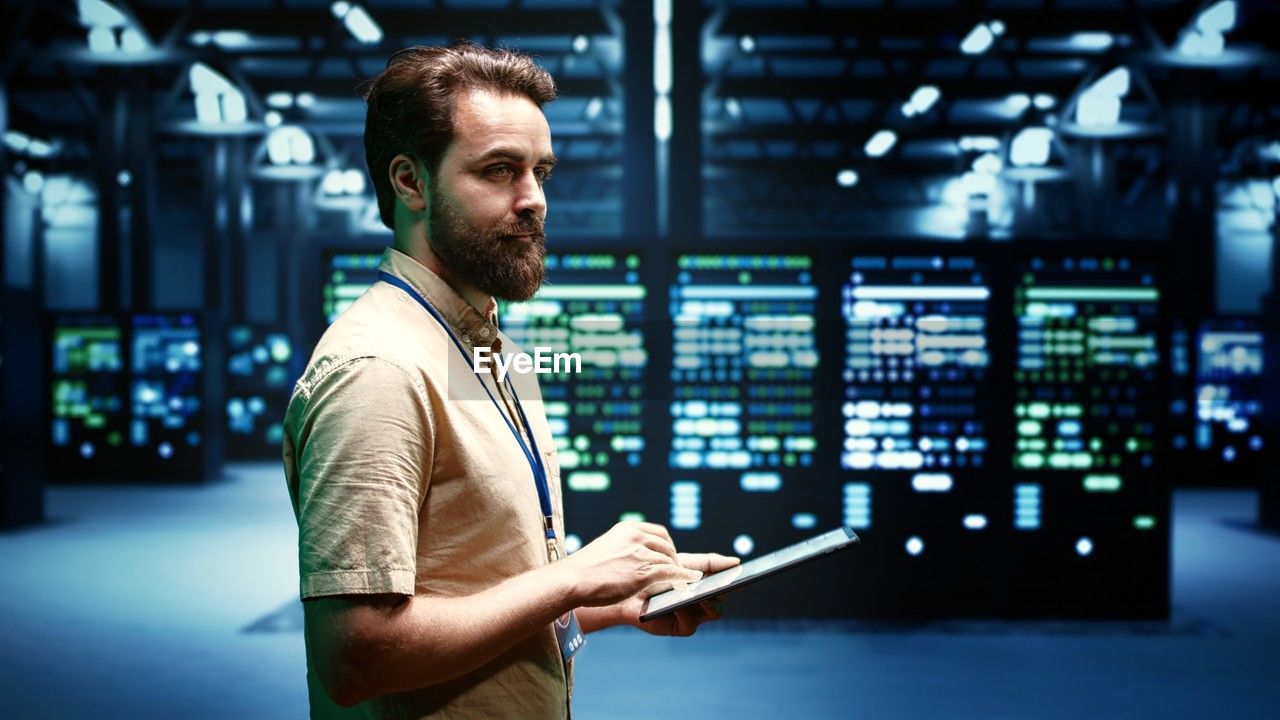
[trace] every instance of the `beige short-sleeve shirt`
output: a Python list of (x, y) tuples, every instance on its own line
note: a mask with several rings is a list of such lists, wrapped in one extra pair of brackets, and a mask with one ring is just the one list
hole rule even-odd
[[(507, 421), (525, 432), (508, 394), (491, 375), (477, 375), (441, 325), (405, 291), (378, 281), (334, 322), (320, 340), (292, 396), (285, 418), (284, 458), (288, 487), (299, 527), (300, 594), (303, 600), (333, 595), (380, 594), (467, 596), (549, 562), (538, 495), (530, 466)], [(551, 625), (477, 670), (455, 680), (407, 693), (384, 696), (346, 711), (329, 702), (309, 664), (308, 675), (313, 717), (414, 718), (564, 718), (568, 713), (572, 666), (563, 662)], [(515, 351), (516, 345), (498, 331), (493, 303), (482, 315), (431, 271), (398, 250), (387, 249), (380, 268), (405, 280), (438, 310), (469, 353), (475, 345)], [(557, 537), (564, 538), (559, 466), (535, 376), (512, 373), (512, 379), (548, 473)], [(497, 403), (483, 391), (484, 381)]]

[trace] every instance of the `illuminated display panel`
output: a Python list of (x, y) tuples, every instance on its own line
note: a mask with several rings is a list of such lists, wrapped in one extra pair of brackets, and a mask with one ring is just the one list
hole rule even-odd
[[(1227, 463), (1225, 472), (1237, 473), (1230, 465), (1259, 461), (1264, 441), (1260, 425), (1262, 408), (1263, 334), (1252, 321), (1239, 320), (1214, 320), (1200, 329), (1197, 348), (1193, 443), (1196, 450), (1206, 454), (1212, 464)], [(1254, 477), (1235, 479), (1253, 482)]]
[(969, 254), (940, 255), (926, 248), (884, 247), (877, 252), (869, 251), (843, 257), (839, 299), (841, 351), (839, 415), (832, 428), (838, 441), (841, 522), (856, 529), (866, 541), (866, 559), (874, 564), (861, 570), (860, 581), (887, 586), (895, 614), (937, 613), (938, 604), (946, 603), (948, 613), (965, 613), (982, 604), (1000, 571), (994, 563), (975, 564), (974, 557), (992, 557), (1001, 531), (1002, 481), (990, 471), (993, 409), (998, 406), (991, 389), (991, 329), (992, 277), (986, 260)]
[(567, 546), (573, 551), (580, 543), (589, 542), (624, 517), (649, 516), (650, 493), (640, 469), (647, 450), (643, 427), (645, 371), (649, 364), (644, 325), (647, 290), (640, 282), (640, 257), (633, 254), (551, 254), (546, 258), (547, 282), (530, 302), (504, 304), (499, 316), (503, 332), (529, 353), (542, 346), (554, 353), (576, 353), (582, 360), (571, 373), (567, 362), (560, 366), (562, 371), (538, 375), (548, 420), (555, 440), (562, 476), (567, 527)]
[(815, 381), (820, 359), (814, 338), (819, 291), (813, 276), (813, 258), (806, 255), (682, 255), (677, 260), (676, 281), (669, 292), (673, 342), (671, 361), (669, 526), (700, 547), (744, 556), (802, 538), (816, 529), (823, 499), (813, 486), (817, 473), (812, 469), (819, 449), (815, 416)]
[(228, 329), (226, 422), (228, 434), (227, 457), (235, 459), (279, 459), (283, 437), (282, 422), (292, 385), (291, 363), (293, 359), (293, 347), (287, 335), (267, 328), (244, 325)]
[(326, 324), (330, 324), (371, 286), (377, 279), (382, 252), (338, 252), (328, 256), (328, 265), (323, 288), (323, 300), (322, 309)]
[(1159, 614), (1167, 609), (1168, 495), (1155, 466), (1163, 430), (1167, 381), (1162, 369), (1160, 293), (1153, 264), (1115, 255), (1036, 257), (1018, 264), (1013, 303), (1016, 338), (1013, 421), (1014, 425), (1012, 516), (1022, 572), (1017, 576), (1048, 595), (1036, 600), (1078, 614)]
[(847, 470), (904, 470), (914, 473), (913, 483), (923, 492), (946, 492), (952, 487), (952, 471), (983, 466), (988, 448), (985, 405), (978, 386), (986, 379), (990, 360), (987, 336), (987, 307), (991, 292), (985, 275), (973, 257), (905, 256), (854, 256), (849, 278), (841, 293), (846, 335), (841, 466)]
[(141, 452), (135, 472), (145, 474), (149, 471), (166, 474), (199, 473), (202, 461), (201, 446), (203, 442), (202, 394), (203, 350), (198, 318), (192, 314), (136, 314), (132, 316), (129, 444)]
[(60, 316), (52, 320), (51, 386), (51, 447), (48, 459), (48, 470), (54, 476), (73, 476), (80, 473), (93, 473), (119, 462), (124, 448), (126, 427), (123, 331), (115, 319), (107, 317), (82, 317)]
[(1068, 259), (1059, 261), (1033, 260), (1016, 291), (1015, 307), (1018, 323), (1016, 381), (1018, 389), (1015, 467), (1029, 471), (1119, 472), (1152, 466), (1155, 451), (1152, 412), (1145, 412), (1149, 397), (1142, 385), (1158, 381), (1158, 291), (1150, 274), (1134, 270), (1127, 260)]

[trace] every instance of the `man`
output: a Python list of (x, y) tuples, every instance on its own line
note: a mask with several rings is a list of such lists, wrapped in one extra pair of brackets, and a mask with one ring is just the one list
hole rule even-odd
[(512, 346), (497, 330), (494, 297), (525, 301), (543, 282), (545, 200), (542, 187), (555, 163), (548, 126), (540, 108), (556, 96), (551, 77), (525, 56), (463, 44), (444, 48), (413, 48), (396, 54), (367, 90), (366, 157), (384, 222), (394, 231), (394, 245), (383, 256), (381, 279), (325, 332), (295, 390), (286, 415), (284, 453), (289, 490), (299, 525), (299, 555), (312, 716), (335, 716), (351, 705), (357, 717), (567, 718), (572, 684), (573, 618), (585, 632), (625, 622), (657, 634), (687, 635), (720, 612), (710, 603), (641, 625), (637, 619), (647, 595), (738, 563), (721, 555), (677, 554), (665, 527), (648, 523), (622, 523), (566, 558), (557, 460), (534, 376), (527, 373), (500, 384), (495, 374), (474, 373), (466, 360), (477, 346)]

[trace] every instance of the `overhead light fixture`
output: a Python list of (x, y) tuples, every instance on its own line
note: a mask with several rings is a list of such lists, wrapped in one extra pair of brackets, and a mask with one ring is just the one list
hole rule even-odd
[(352, 168), (342, 172), (342, 187), (345, 192), (350, 195), (357, 195), (362, 194), (366, 186), (365, 174), (359, 170)]
[(351, 35), (359, 42), (371, 45), (380, 43), (383, 38), (383, 31), (375, 20), (361, 5), (343, 0), (337, 0), (331, 4), (331, 11), (335, 18), (340, 20)]
[(671, 23), (673, 10), (673, 0), (653, 0), (653, 14), (655, 27), (653, 76), (654, 88), (654, 129), (655, 139), (660, 142), (668, 142), (672, 133), (672, 126), (670, 93), (673, 86), (672, 69)]
[(30, 137), (24, 133), (14, 130), (4, 131), (3, 138), (4, 144), (14, 151), (20, 153), (25, 152), (31, 141)]
[(1016, 167), (1043, 166), (1047, 164), (1050, 154), (1053, 131), (1045, 127), (1028, 127), (1019, 131), (1012, 141), (1010, 148), (1010, 163)]
[(51, 158), (58, 152), (58, 143), (39, 139), (17, 130), (8, 130), (3, 133), (3, 143), (15, 153), (33, 158)]
[(1024, 93), (1016, 93), (1008, 96), (1005, 101), (1006, 106), (1010, 112), (1016, 115), (1022, 113), (1032, 104), (1032, 100), (1030, 96)]
[(1076, 112), (1076, 123), (1081, 126), (1100, 126), (1113, 125), (1119, 122), (1122, 99), (1130, 90), (1130, 71), (1125, 67), (1118, 67), (1108, 73), (1088, 87), (1077, 99)]
[(655, 109), (654, 130), (656, 139), (664, 142), (670, 139), (672, 132), (672, 112), (670, 98), (666, 95), (659, 95), (655, 100)]
[(983, 154), (974, 160), (971, 167), (973, 171), (978, 173), (992, 175), (998, 174), (1004, 165), (997, 154), (989, 152)]
[(864, 147), (864, 151), (868, 156), (877, 158), (883, 156), (889, 152), (896, 142), (897, 138), (896, 133), (890, 130), (880, 130), (869, 139)]
[(304, 129), (298, 126), (282, 126), (272, 129), (267, 138), (267, 154), (272, 164), (280, 166), (295, 164), (300, 165), (308, 165), (315, 161), (315, 147), (313, 139)]
[(1040, 110), (1049, 110), (1056, 106), (1057, 100), (1054, 96), (1044, 93), (1039, 93), (1034, 96), (1033, 101), (1034, 106)]
[(1103, 32), (1077, 32), (1070, 36), (1069, 41), (1070, 45), (1080, 50), (1102, 51), (1108, 49), (1114, 44), (1115, 40), (1114, 36), (1109, 33)]
[(52, 157), (56, 151), (54, 144), (32, 137), (26, 151), (29, 156), (36, 158), (45, 158)]
[(590, 40), (587, 35), (579, 34), (574, 37), (572, 41), (572, 48), (575, 53), (582, 54), (586, 52), (590, 47)]
[(115, 6), (103, 0), (77, 0), (77, 12), (79, 24), (88, 29), (87, 43), (90, 51), (95, 54), (108, 55), (120, 53), (131, 54), (139, 54), (151, 49), (151, 44), (142, 31), (127, 14)]
[(1195, 21), (1195, 27), (1203, 33), (1215, 33), (1224, 34), (1231, 31), (1235, 28), (1237, 20), (1237, 0), (1220, 0), (1207, 8), (1199, 14)]
[(964, 136), (959, 139), (958, 144), (960, 150), (966, 152), (994, 152), (1000, 150), (1000, 143), (999, 139), (993, 136)]
[[(318, 207), (334, 210), (346, 210), (354, 213), (363, 208), (367, 200), (365, 195), (366, 181), (364, 172), (354, 168), (331, 167), (323, 173), (315, 200)], [(279, 173), (282, 168), (274, 168)]]
[(745, 34), (739, 37), (739, 47), (742, 52), (749, 54), (754, 52), (757, 46), (755, 38), (749, 34)]
[(1201, 11), (1190, 26), (1183, 30), (1178, 43), (1178, 52), (1183, 55), (1193, 57), (1219, 57), (1225, 49), (1225, 34), (1235, 28), (1237, 20), (1237, 4), (1235, 0), (1220, 0)]
[(855, 186), (859, 180), (859, 175), (853, 168), (845, 168), (838, 171), (836, 175), (836, 181), (838, 186), (845, 188), (850, 188)]
[(266, 96), (265, 101), (268, 106), (275, 108), (285, 109), (291, 107), (294, 101), (293, 96), (287, 92), (272, 92)]
[(197, 62), (192, 65), (189, 71), (189, 80), (195, 99), (195, 107), (197, 119), (200, 124), (209, 125), (246, 122), (247, 116), (244, 93), (225, 77), (203, 63)]
[(321, 188), (324, 193), (328, 195), (338, 195), (342, 194), (344, 189), (343, 172), (337, 168), (332, 168), (325, 174), (321, 183)]
[(238, 30), (218, 30), (212, 34), (211, 39), (213, 43), (225, 49), (233, 49), (246, 47), (252, 44), (252, 37), (246, 32)]
[(923, 85), (916, 89), (902, 108), (903, 114), (910, 117), (927, 113), (939, 99), (941, 95), (940, 90), (934, 85)]
[(996, 38), (1005, 32), (1005, 24), (1001, 21), (995, 20), (990, 22), (979, 23), (962, 39), (960, 46), (961, 52), (967, 55), (978, 55), (984, 53), (991, 48)]
[(29, 194), (38, 196), (43, 188), (45, 183), (43, 174), (38, 171), (30, 170), (23, 174), (22, 181), (22, 186)]

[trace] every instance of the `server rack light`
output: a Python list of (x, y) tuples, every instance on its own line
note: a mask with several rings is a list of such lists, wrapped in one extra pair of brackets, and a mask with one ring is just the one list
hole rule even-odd
[(544, 405), (555, 442), (565, 491), (564, 499), (570, 548), (593, 539), (624, 517), (653, 517), (655, 502), (640, 469), (648, 450), (643, 425), (646, 373), (649, 366), (645, 327), (647, 290), (640, 282), (641, 256), (630, 253), (552, 253), (546, 257), (547, 282), (529, 302), (505, 303), (500, 313), (502, 331), (528, 353), (541, 346), (555, 353), (576, 353), (581, 359), (580, 367), (561, 366), (562, 371), (539, 376)]
[(907, 256), (854, 256), (850, 262), (850, 274), (843, 290), (842, 308), (846, 342), (842, 415), (845, 422), (841, 464), (847, 471), (880, 470), (910, 471), (925, 480), (914, 483), (918, 488), (951, 490), (951, 470), (983, 466), (987, 450), (986, 408), (978, 392), (989, 366), (987, 306), (990, 293), (985, 274), (973, 257)]
[(226, 376), (227, 381), (226, 425), (228, 434), (227, 457), (231, 459), (278, 459), (283, 436), (282, 422), (293, 380), (291, 366), (294, 352), (289, 336), (269, 328), (242, 324), (228, 329)]
[(328, 256), (328, 271), (323, 288), (323, 302), (322, 309), (326, 322), (330, 324), (371, 286), (376, 282), (381, 260), (381, 252), (339, 252)]
[[(723, 552), (775, 547), (800, 538), (819, 516), (834, 524), (838, 516), (823, 506), (812, 469), (819, 449), (815, 421), (815, 380), (820, 360), (814, 332), (819, 291), (813, 276), (814, 260), (808, 255), (683, 255), (677, 258), (676, 282), (669, 291), (673, 334), (670, 411), (671, 524), (698, 545)], [(834, 486), (830, 506), (838, 510), (838, 488)]]
[(1196, 378), (1194, 408), (1194, 445), (1197, 450), (1210, 456), (1211, 461), (1229, 464), (1250, 464), (1258, 461), (1264, 444), (1260, 423), (1262, 410), (1263, 335), (1254, 322), (1243, 319), (1222, 319), (1208, 323), (1200, 329), (1197, 347)]
[(998, 521), (1005, 498), (996, 475), (989, 470), (994, 399), (991, 390), (990, 308), (994, 289), (987, 260), (967, 254), (949, 254), (897, 248), (892, 252), (867, 252), (844, 257), (840, 292), (841, 346), (838, 477), (843, 484), (843, 522), (859, 530), (873, 550), (863, 574), (894, 588), (883, 601), (900, 614), (966, 613), (989, 601), (984, 594), (1000, 582), (995, 562), (976, 566), (970, 558), (991, 555), (996, 538), (1008, 527)]
[[(1012, 455), (1013, 479), (1019, 489), (1016, 523), (1023, 532), (1019, 551), (1033, 559), (1019, 576), (1024, 591), (1051, 609), (1082, 615), (1162, 616), (1167, 612), (1168, 582), (1167, 488), (1156, 467), (1164, 435), (1161, 420), (1167, 408), (1163, 365), (1161, 293), (1155, 263), (1123, 256), (1036, 256), (1020, 264), (1013, 293), (1016, 342), (1013, 419), (1016, 431)], [(1045, 596), (1046, 588), (1062, 589)]]
[(135, 314), (131, 317), (130, 404), (129, 444), (135, 449), (135, 474), (182, 478), (198, 477), (203, 469), (202, 445), (204, 441), (203, 400), (202, 395), (204, 364), (201, 331), (198, 318), (190, 313), (162, 314)]
[(125, 403), (124, 333), (117, 319), (104, 316), (56, 316), (51, 319), (50, 392), (51, 406), (48, 469), (51, 476), (60, 479), (83, 479), (101, 474), (120, 463), (124, 450), (127, 425)]

